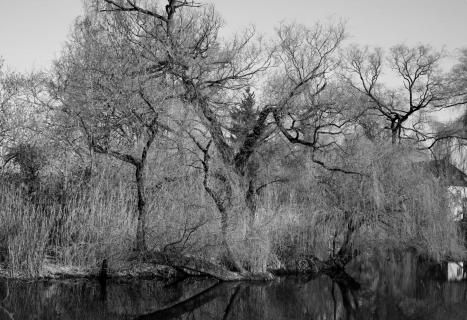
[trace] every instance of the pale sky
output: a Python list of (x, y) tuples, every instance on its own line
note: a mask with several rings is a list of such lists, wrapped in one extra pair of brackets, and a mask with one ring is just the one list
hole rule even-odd
[[(218, 0), (212, 1), (225, 20), (228, 32), (238, 30), (249, 24), (255, 24), (259, 32), (269, 34), (280, 21), (294, 21), (309, 25), (331, 18), (335, 20), (344, 19), (347, 23), (347, 30), (350, 36), (348, 42), (381, 46), (387, 48), (395, 44), (403, 42), (407, 44), (428, 43), (438, 47), (445, 46), (449, 50), (467, 46), (467, 0), (295, 0)], [(82, 12), (82, 0), (0, 0), (0, 56), (4, 58), (6, 65), (19, 71), (36, 70), (50, 66), (51, 61), (58, 56), (75, 17)]]

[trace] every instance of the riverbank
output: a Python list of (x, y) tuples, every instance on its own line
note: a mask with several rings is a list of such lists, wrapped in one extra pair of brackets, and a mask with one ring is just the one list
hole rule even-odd
[[(173, 279), (182, 275), (175, 268), (165, 265), (149, 263), (142, 261), (134, 260), (132, 261), (121, 261), (109, 264), (105, 277), (110, 279), (114, 278), (143, 279)], [(24, 274), (11, 272), (11, 270), (0, 267), (0, 277), (8, 279), (21, 280), (59, 279), (98, 279), (102, 277), (102, 273), (101, 267), (89, 268), (61, 265), (48, 262), (43, 264), (42, 269), (38, 275), (34, 277)]]
[(322, 262), (312, 256), (302, 256), (283, 264), (270, 265), (266, 272), (234, 271), (230, 270), (221, 263), (202, 259), (196, 256), (157, 252), (147, 252), (143, 254), (133, 254), (125, 259), (111, 260), (103, 259), (100, 265), (89, 268), (56, 263), (53, 259), (46, 259), (42, 262), (38, 272), (33, 276), (29, 273), (15, 272), (5, 264), (0, 265), (0, 277), (11, 279), (31, 280), (44, 279), (63, 279), (78, 278), (105, 279), (117, 278), (144, 279), (153, 278), (170, 280), (197, 276), (209, 277), (221, 281), (269, 281), (274, 279), (278, 276), (297, 274), (302, 274), (310, 276), (314, 276), (321, 272), (328, 272), (335, 273), (336, 265), (330, 265), (330, 262)]

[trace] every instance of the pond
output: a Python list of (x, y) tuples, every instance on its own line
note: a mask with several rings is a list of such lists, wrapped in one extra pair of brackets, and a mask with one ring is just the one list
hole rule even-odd
[(85, 280), (14, 281), (10, 280), (0, 280), (0, 319), (194, 319), (288, 319), (467, 319), (467, 284), (462, 264), (451, 264), (437, 265), (415, 262), (411, 256), (379, 262), (365, 261), (356, 263), (349, 268), (348, 273), (359, 282), (359, 286), (344, 277), (330, 278), (324, 275), (313, 278), (298, 276), (283, 277), (271, 282), (261, 283), (220, 283), (207, 279), (187, 279), (176, 282), (166, 282), (154, 280), (108, 280), (105, 286), (97, 281)]

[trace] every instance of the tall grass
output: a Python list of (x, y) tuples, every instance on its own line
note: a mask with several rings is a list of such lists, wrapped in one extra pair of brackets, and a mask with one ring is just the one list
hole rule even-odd
[(111, 185), (102, 176), (87, 187), (77, 187), (73, 192), (68, 191), (67, 196), (59, 202), (50, 201), (47, 205), (39, 204), (29, 195), (22, 194), (18, 189), (11, 186), (4, 186), (0, 193), (0, 246), (7, 249), (7, 267), (11, 275), (16, 276), (36, 277), (44, 274), (44, 267), (47, 261), (52, 262), (57, 265), (87, 269), (96, 268), (105, 259), (122, 259), (127, 256), (133, 242), (135, 230), (134, 202), (132, 200), (132, 191), (123, 184)]
[(48, 248), (55, 254), (57, 262), (66, 265), (71, 265), (84, 268), (89, 268), (100, 264), (103, 259), (114, 260), (125, 259), (132, 248), (135, 235), (136, 225), (135, 207), (132, 192), (125, 183), (119, 183), (115, 186), (107, 184), (108, 181), (101, 178), (90, 188), (71, 195), (62, 209), (59, 215), (56, 215), (54, 230), (56, 237)]
[(33, 205), (24, 200), (21, 194), (14, 191), (3, 188), (0, 191), (0, 245), (7, 254), (8, 269), (11, 276), (25, 275), (36, 276), (40, 275), (46, 247), (51, 228), (52, 223), (51, 219)]
[[(410, 247), (433, 258), (460, 257), (465, 255), (456, 224), (449, 213), (448, 194), (443, 182), (413, 164), (413, 159), (407, 156), (407, 149), (393, 149), (386, 147), (367, 146), (362, 150), (351, 154), (345, 161), (365, 173), (363, 177), (328, 172), (319, 167), (310, 165), (300, 168), (300, 175), (288, 182), (269, 185), (261, 194), (254, 225), (250, 226), (244, 206), (239, 205), (229, 218), (229, 241), (236, 256), (246, 268), (258, 272), (294, 263), (299, 256), (311, 254), (325, 260), (334, 254), (342, 244), (349, 220), (361, 222), (351, 238), (352, 251), (361, 253), (377, 250), (403, 250)], [(11, 275), (36, 276), (43, 275), (51, 257), (55, 265), (86, 270), (98, 269), (103, 259), (107, 259), (111, 266), (127, 259), (134, 246), (136, 223), (135, 188), (130, 176), (109, 167), (86, 183), (73, 185), (65, 191), (66, 196), (51, 205), (39, 205), (15, 188), (2, 186), (0, 192), (0, 248), (8, 252), (7, 267)], [(201, 178), (195, 173), (175, 172), (176, 179), (165, 181), (156, 175), (148, 173), (148, 219), (147, 242), (150, 249), (171, 251), (195, 255), (216, 262), (223, 262), (219, 214), (212, 201), (204, 191)]]
[[(65, 195), (59, 202), (46, 201), (47, 193), (40, 197), (41, 205), (29, 195), (23, 194), (18, 187), (3, 185), (0, 196), (0, 248), (4, 248), (7, 253), (7, 268), (12, 276), (34, 277), (45, 275), (51, 263), (65, 272), (72, 267), (83, 271), (99, 269), (103, 259), (107, 259), (112, 266), (128, 259), (134, 247), (137, 219), (134, 182), (124, 173), (115, 174), (115, 168), (107, 167), (86, 183), (78, 183), (66, 190)], [(156, 177), (149, 179), (148, 192), (148, 219), (147, 242), (150, 250), (173, 250), (183, 253), (195, 254), (208, 258), (216, 255), (219, 225), (215, 210), (200, 188), (198, 177), (183, 176), (174, 182), (160, 184)]]

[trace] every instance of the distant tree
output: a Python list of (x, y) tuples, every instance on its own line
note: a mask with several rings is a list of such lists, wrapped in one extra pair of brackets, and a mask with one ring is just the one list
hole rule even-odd
[[(421, 140), (426, 139), (426, 124), (419, 120), (422, 112), (434, 111), (459, 105), (459, 101), (452, 99), (452, 92), (448, 89), (446, 81), (439, 68), (439, 63), (442, 57), (441, 53), (428, 46), (409, 47), (404, 45), (399, 45), (392, 48), (386, 62), (384, 52), (380, 49), (371, 50), (367, 48), (352, 47), (348, 52), (345, 66), (348, 71), (346, 78), (351, 87), (368, 98), (370, 105), (367, 112), (383, 118), (387, 124), (386, 128), (390, 130), (393, 143), (399, 142), (401, 138), (410, 137)], [(382, 84), (381, 77), (387, 65), (394, 70), (396, 78), (401, 81), (403, 88), (399, 90), (389, 89)]]
[(455, 64), (451, 71), (449, 76), (449, 80), (453, 88), (452, 92), (454, 97), (459, 99), (460, 102), (467, 103), (467, 48), (465, 48), (460, 51), (459, 60), (457, 64)]
[(34, 102), (34, 96), (33, 92), (41, 82), (40, 74), (33, 73), (28, 75), (3, 70), (2, 65), (2, 61), (0, 59), (0, 156), (4, 161), (3, 165), (4, 169), (9, 163), (13, 163), (19, 166), (23, 177), (26, 181), (37, 181), (39, 171), (43, 168), (46, 161), (42, 152), (42, 146), (48, 144), (47, 138), (44, 134), (46, 129), (47, 116), (44, 114), (44, 110), (38, 107)]
[(8, 146), (8, 142), (12, 140), (15, 135), (14, 133), (17, 123), (14, 122), (17, 120), (17, 112), (15, 109), (15, 103), (21, 93), (21, 82), (20, 75), (13, 72), (9, 72), (4, 69), (4, 62), (0, 57), (0, 147), (4, 148)]
[(455, 109), (460, 113), (458, 117), (452, 121), (433, 121), (431, 125), (435, 134), (428, 142), (428, 148), (434, 151), (435, 158), (449, 158), (465, 169), (465, 161), (467, 154), (467, 65), (467, 49), (462, 49), (458, 63), (454, 65), (447, 78), (448, 82), (448, 89), (452, 99), (459, 106)]

